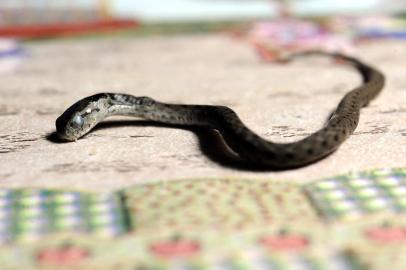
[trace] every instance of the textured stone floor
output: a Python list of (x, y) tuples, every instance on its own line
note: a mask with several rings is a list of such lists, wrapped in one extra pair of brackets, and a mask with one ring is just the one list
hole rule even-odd
[(387, 86), (379, 97), (362, 111), (359, 125), (355, 133), (330, 157), (308, 167), (283, 172), (253, 171), (229, 164), (214, 132), (199, 132), (155, 125), (126, 118), (113, 118), (85, 138), (73, 143), (56, 143), (48, 138), (55, 130), (54, 121), (67, 107), (80, 98), (102, 91), (112, 91), (149, 96), (164, 102), (226, 105), (234, 109), (248, 126), (268, 139), (283, 142), (298, 140), (321, 127), (330, 112), (345, 93), (361, 81), (356, 71), (319, 58), (303, 59), (287, 65), (273, 65), (261, 63), (251, 48), (247, 45), (222, 35), (192, 35), (188, 36), (76, 40), (65, 40), (28, 43), (24, 45), (28, 53), (19, 69), (13, 73), (1, 76), (0, 97), (0, 186), (5, 187), (54, 187), (96, 190), (109, 190), (144, 182), (189, 178), (228, 177), (270, 178), (285, 181), (303, 182), (332, 175), (371, 168), (404, 166), (406, 131), (405, 124), (406, 78), (405, 74), (406, 45), (398, 40), (360, 45), (359, 56), (380, 68), (388, 77)]

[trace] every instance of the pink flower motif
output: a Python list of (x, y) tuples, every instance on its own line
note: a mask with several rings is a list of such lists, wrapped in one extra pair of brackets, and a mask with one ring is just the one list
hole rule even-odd
[(161, 257), (169, 258), (176, 257), (185, 257), (193, 255), (199, 252), (201, 248), (200, 247), (200, 246), (197, 242), (184, 240), (175, 240), (177, 241), (159, 242), (151, 245), (150, 249), (153, 254), (158, 256)]
[(367, 238), (376, 242), (384, 243), (405, 242), (406, 242), (406, 229), (404, 228), (374, 228), (366, 231), (365, 234)]
[(89, 257), (90, 253), (87, 249), (79, 247), (71, 246), (66, 246), (58, 248), (51, 248), (45, 249), (41, 251), (37, 254), (37, 259), (39, 263), (50, 265), (73, 265), (78, 264), (83, 261)]
[(308, 246), (309, 242), (307, 238), (303, 236), (299, 235), (272, 235), (270, 236), (266, 236), (260, 239), (260, 243), (265, 247), (279, 251), (297, 251), (302, 250)]

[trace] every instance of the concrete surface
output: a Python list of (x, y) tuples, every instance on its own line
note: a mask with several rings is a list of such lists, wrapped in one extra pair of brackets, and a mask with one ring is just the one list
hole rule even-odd
[(249, 127), (270, 140), (285, 142), (297, 140), (321, 127), (330, 112), (346, 92), (359, 84), (360, 80), (356, 71), (319, 58), (302, 59), (287, 65), (273, 65), (261, 63), (249, 46), (221, 35), (188, 36), (76, 40), (67, 40), (27, 43), (28, 54), (19, 70), (12, 74), (1, 75), (0, 102), (0, 187), (54, 187), (93, 190), (110, 190), (145, 182), (165, 180), (212, 177), (239, 177), (276, 179), (303, 182), (347, 172), (380, 167), (395, 167), (404, 166), (406, 131), (405, 123), (406, 109), (406, 45), (400, 41), (380, 42), (362, 45), (359, 49), (359, 56), (378, 67), (388, 76), (388, 83), (382, 94), (366, 108), (362, 110), (360, 122), (356, 132), (331, 156), (315, 164), (299, 169), (281, 172), (250, 171), (243, 168), (224, 164), (226, 160), (214, 132), (201, 132), (160, 126), (123, 117), (112, 118), (85, 138), (73, 143), (56, 143), (49, 139), (55, 128), (54, 121), (67, 107), (80, 98), (102, 91), (113, 91), (149, 96), (161, 101), (178, 103), (227, 105), (234, 109)]

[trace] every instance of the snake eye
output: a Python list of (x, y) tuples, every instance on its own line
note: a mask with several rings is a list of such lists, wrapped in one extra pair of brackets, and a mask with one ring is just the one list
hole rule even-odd
[(74, 128), (81, 128), (83, 126), (84, 122), (84, 121), (83, 117), (82, 117), (78, 115), (76, 116), (72, 119), (71, 126)]

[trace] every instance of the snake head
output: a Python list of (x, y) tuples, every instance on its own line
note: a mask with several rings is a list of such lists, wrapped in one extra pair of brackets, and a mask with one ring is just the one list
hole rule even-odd
[(56, 129), (58, 137), (63, 140), (68, 141), (75, 141), (89, 132), (95, 125), (101, 121), (107, 116), (108, 112), (107, 108), (108, 106), (108, 96), (105, 94), (97, 94), (80, 100), (68, 108), (61, 116), (57, 118), (56, 123)]

